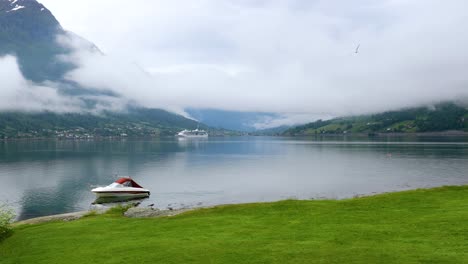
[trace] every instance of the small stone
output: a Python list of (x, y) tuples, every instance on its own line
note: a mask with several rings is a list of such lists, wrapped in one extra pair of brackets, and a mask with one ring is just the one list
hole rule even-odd
[(142, 217), (152, 217), (160, 215), (160, 211), (159, 209), (151, 208), (144, 208), (134, 207), (127, 210), (124, 215), (127, 217), (135, 218)]

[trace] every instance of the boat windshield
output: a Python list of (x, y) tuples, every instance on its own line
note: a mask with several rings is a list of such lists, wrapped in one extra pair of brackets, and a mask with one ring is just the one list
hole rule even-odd
[(108, 186), (108, 187), (115, 188), (122, 188), (126, 186), (123, 185), (115, 182), (109, 185)]

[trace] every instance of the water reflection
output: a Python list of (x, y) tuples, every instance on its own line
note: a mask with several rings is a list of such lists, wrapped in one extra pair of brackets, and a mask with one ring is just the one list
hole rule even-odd
[(0, 142), (0, 178), (3, 184), (0, 188), (0, 201), (7, 201), (16, 208), (20, 219), (38, 216), (89, 209), (95, 198), (90, 191), (93, 187), (107, 185), (115, 180), (115, 174), (131, 176), (143, 186), (151, 191), (152, 195), (149, 199), (142, 201), (143, 205), (154, 204), (159, 208), (173, 208), (230, 203), (277, 200), (294, 197), (307, 199), (322, 197), (335, 198), (350, 197), (355, 195), (423, 187), (468, 183), (468, 144), (462, 139), (444, 138), (434, 142), (436, 138), (397, 138), (392, 141), (387, 138), (304, 138), (296, 139), (282, 138), (241, 137), (237, 138), (212, 138), (205, 140), (188, 140), (166, 139), (150, 141), (42, 141)]

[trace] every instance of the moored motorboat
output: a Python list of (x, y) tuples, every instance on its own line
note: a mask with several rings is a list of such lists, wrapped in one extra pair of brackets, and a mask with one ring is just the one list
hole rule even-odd
[(113, 183), (107, 186), (103, 187), (98, 187), (91, 190), (98, 198), (109, 197), (118, 197), (127, 198), (125, 197), (132, 198), (142, 198), (150, 196), (150, 191), (137, 184), (134, 180), (129, 177), (122, 177)]

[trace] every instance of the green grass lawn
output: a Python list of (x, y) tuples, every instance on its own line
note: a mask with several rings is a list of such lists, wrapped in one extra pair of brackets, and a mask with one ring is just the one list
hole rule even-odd
[(149, 219), (130, 219), (114, 214), (91, 216), (72, 222), (62, 222), (17, 226), (11, 236), (0, 243), (0, 263), (293, 263), (468, 263), (468, 186), (411, 191), (344, 200), (321, 200), (301, 201), (291, 200), (279, 202), (225, 206), (209, 209), (202, 209), (172, 217)]

